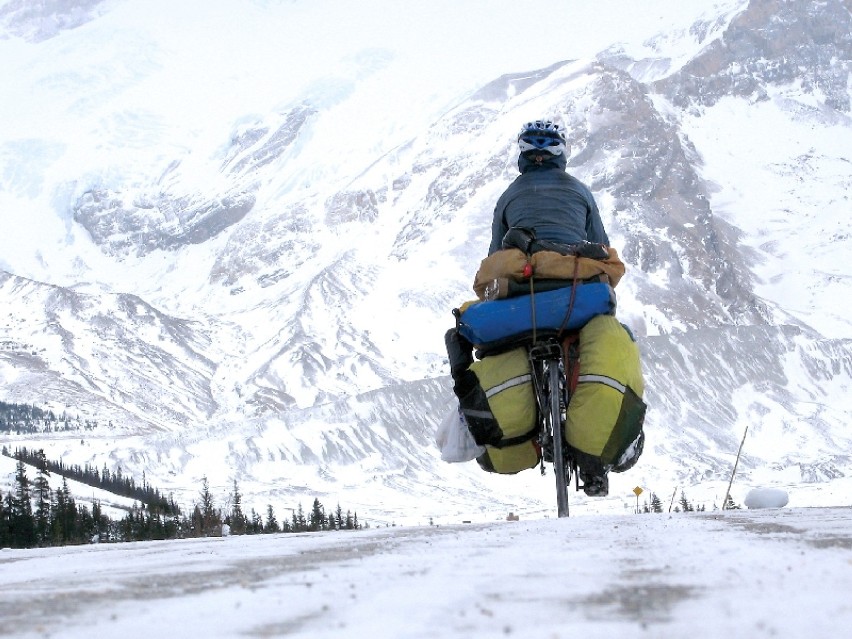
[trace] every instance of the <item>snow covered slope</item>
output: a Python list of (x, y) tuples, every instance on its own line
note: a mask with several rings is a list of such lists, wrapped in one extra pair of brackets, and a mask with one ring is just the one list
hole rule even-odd
[(649, 385), (648, 447), (642, 464), (615, 485), (625, 496), (637, 482), (665, 493), (680, 484), (701, 486), (709, 502), (718, 496), (746, 423), (753, 434), (741, 467), (744, 476), (794, 483), (821, 482), (852, 473), (851, 438), (842, 428), (852, 417), (852, 324), (844, 306), (852, 285), (842, 258), (849, 254), (850, 16), (847, 4), (730, 0), (714, 3), (661, 0), (626, 7), (614, 0), (573, 2), (548, 16), (561, 34), (533, 47), (517, 25), (533, 6), (435, 0), (398, 15), (389, 1), (347, 2), (144, 2), (117, 0), (31, 5), (11, 0), (0, 3), (0, 81), (15, 97), (0, 104), (0, 347), (2, 400), (74, 409), (110, 427), (80, 441), (57, 436), (8, 438), (78, 464), (117, 465), (191, 501), (204, 474), (224, 493), (238, 476), (249, 501), (289, 500), (314, 493), (361, 501), (391, 519), (413, 495), (428, 509), (499, 510), (526, 498), (533, 512), (550, 503), (550, 482), (537, 477), (497, 478), (441, 464), (429, 442), (451, 399), (442, 340), (453, 307), (470, 298), (472, 277), (488, 247), (493, 201), (516, 174), (514, 137), (521, 122), (546, 115), (569, 127), (570, 171), (592, 186), (611, 238), (629, 266), (619, 288), (619, 315), (639, 336)]

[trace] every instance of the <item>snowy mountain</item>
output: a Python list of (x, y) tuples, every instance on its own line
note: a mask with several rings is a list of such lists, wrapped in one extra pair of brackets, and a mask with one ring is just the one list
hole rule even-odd
[(73, 410), (97, 420), (100, 428), (85, 436), (8, 436), (5, 443), (43, 446), (50, 458), (119, 466), (191, 501), (204, 474), (226, 494), (233, 476), (258, 504), (327, 495), (389, 518), (403, 515), (412, 499), (435, 512), (550, 511), (552, 483), (532, 471), (507, 479), (441, 463), (430, 440), (451, 401), (442, 339), (452, 308), (472, 297), (472, 277), (487, 250), (494, 201), (516, 174), (514, 137), (521, 122), (543, 116), (558, 119), (569, 129), (569, 171), (593, 188), (611, 239), (629, 267), (618, 289), (619, 316), (639, 337), (648, 386), (648, 447), (639, 467), (614, 481), (613, 497), (588, 508), (620, 508), (635, 484), (664, 493), (682, 484), (712, 500), (723, 492), (744, 428), (750, 427), (740, 478), (827, 489), (808, 498), (825, 502), (830, 480), (852, 474), (849, 391), (852, 375), (852, 322), (844, 313), (852, 282), (841, 259), (850, 253), (850, 74), (852, 19), (847, 1), (730, 0), (713, 4), (656, 0), (640, 8), (587, 0), (554, 11), (554, 23), (566, 25), (565, 43), (531, 46), (516, 39), (517, 6), (435, 0), (397, 18), (390, 2), (291, 2), (141, 3), (130, 0), (31, 3), (0, 2), (0, 80), (15, 98), (0, 105), (0, 300), (0, 400)]

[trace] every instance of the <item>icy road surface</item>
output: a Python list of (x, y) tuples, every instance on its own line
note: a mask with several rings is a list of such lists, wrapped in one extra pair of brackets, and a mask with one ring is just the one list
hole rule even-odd
[(852, 628), (852, 508), (606, 516), (434, 527), (370, 529), (366, 531), (200, 539), (0, 552), (0, 636), (27, 637), (263, 637), (445, 637), (631, 638), (841, 637)]

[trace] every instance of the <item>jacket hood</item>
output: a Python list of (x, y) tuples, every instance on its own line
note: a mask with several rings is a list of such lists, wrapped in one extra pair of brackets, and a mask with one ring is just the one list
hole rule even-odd
[(536, 165), (528, 156), (532, 153), (520, 153), (518, 159), (518, 167), (521, 174), (531, 170), (535, 170), (556, 169), (565, 170), (567, 166), (567, 159), (564, 153), (555, 156), (551, 156), (540, 165)]

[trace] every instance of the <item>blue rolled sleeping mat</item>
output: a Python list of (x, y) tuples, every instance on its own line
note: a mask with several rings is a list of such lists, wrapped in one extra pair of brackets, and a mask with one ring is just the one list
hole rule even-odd
[(531, 338), (534, 331), (543, 334), (575, 330), (584, 326), (589, 320), (598, 315), (615, 315), (616, 297), (613, 289), (608, 283), (600, 281), (586, 281), (546, 291), (494, 300), (473, 302), (455, 310), (460, 334), (479, 349), (488, 351)]

